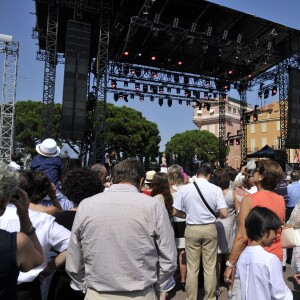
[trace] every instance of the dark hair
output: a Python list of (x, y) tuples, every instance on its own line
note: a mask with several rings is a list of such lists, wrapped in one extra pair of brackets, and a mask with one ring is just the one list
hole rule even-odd
[(139, 189), (140, 187), (140, 180), (146, 176), (145, 170), (142, 164), (139, 160), (131, 158), (122, 161), (117, 164), (113, 169), (112, 176), (112, 184), (116, 184), (124, 182), (128, 182), (130, 183)]
[(41, 200), (47, 196), (50, 188), (51, 184), (50, 180), (47, 174), (43, 171), (33, 171), (33, 175), (36, 188), (35, 194), (31, 201), (32, 202), (37, 204)]
[(197, 175), (201, 175), (208, 176), (208, 175), (212, 174), (212, 169), (208, 166), (206, 165), (202, 165), (197, 171)]
[(246, 232), (248, 237), (251, 241), (258, 241), (264, 234), (270, 230), (274, 230), (276, 231), (281, 227), (282, 223), (277, 215), (271, 210), (267, 208), (259, 206), (255, 206), (249, 213), (245, 221)]
[(212, 175), (210, 182), (216, 185), (222, 189), (223, 190), (228, 189), (230, 184), (230, 179), (228, 174), (225, 169), (221, 168), (217, 168), (213, 173), (213, 177)]
[(166, 173), (159, 172), (154, 174), (152, 181), (152, 187), (151, 196), (155, 196), (159, 194), (162, 194), (164, 198), (165, 204), (165, 206), (168, 212), (169, 216), (172, 216), (173, 206), (172, 208), (173, 202), (173, 198), (170, 192), (169, 184), (168, 181)]
[(292, 182), (297, 181), (299, 181), (300, 179), (300, 177), (298, 171), (292, 171), (290, 175), (291, 179)]
[(259, 161), (257, 170), (260, 175), (262, 176), (262, 180), (260, 182), (261, 186), (266, 190), (274, 191), (278, 183), (279, 183), (283, 176), (283, 171), (280, 165), (276, 162), (272, 160), (268, 159), (269, 160), (263, 160)]
[(228, 175), (231, 181), (234, 181), (238, 173), (239, 172), (231, 167), (228, 167), (224, 170), (226, 170), (226, 172)]
[(26, 170), (23, 170), (19, 171), (19, 187), (26, 191), (31, 202), (36, 192), (36, 186), (34, 177), (33, 173), (35, 172), (27, 170)]
[(66, 173), (62, 185), (62, 189), (63, 193), (67, 198), (75, 203), (79, 204), (83, 199), (87, 198), (99, 193), (103, 192), (103, 186), (101, 180), (96, 172), (89, 169), (83, 168), (79, 168), (70, 171)]

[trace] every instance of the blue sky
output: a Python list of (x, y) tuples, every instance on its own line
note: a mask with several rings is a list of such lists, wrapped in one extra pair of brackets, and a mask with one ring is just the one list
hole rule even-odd
[[(35, 8), (35, 3), (31, 0), (0, 0), (0, 33), (11, 35), (20, 43), (20, 50), (18, 74), (17, 89), (17, 100), (29, 100), (27, 99), (42, 101), (42, 96), (44, 67), (44, 63), (36, 60), (36, 51), (38, 50), (37, 41), (31, 38), (32, 27), (35, 27)], [(166, 105), (160, 107), (156, 101), (152, 103), (147, 99), (143, 102), (136, 100), (129, 100), (128, 106), (141, 111), (146, 118), (151, 121), (157, 123), (162, 139), (159, 150), (163, 151), (166, 144), (174, 134), (182, 132), (196, 128), (192, 121), (193, 115), (193, 109), (184, 105), (179, 106), (177, 102), (170, 108)], [(212, 1), (213, 2), (263, 18), (294, 28), (300, 29), (299, 13), (300, 9), (300, 0), (227, 0), (221, 1)], [(63, 76), (64, 65), (58, 65), (57, 69), (56, 84), (55, 101), (60, 103), (62, 102)], [(247, 94), (248, 102), (254, 105), (257, 104), (261, 106), (260, 102), (257, 98), (257, 89), (252, 92)], [(0, 54), (0, 86), (2, 90), (3, 66), (3, 55)], [(229, 96), (239, 98), (236, 91), (231, 90)], [(274, 99), (270, 98), (266, 104), (279, 99), (276, 95)], [(108, 102), (116, 103), (109, 97)]]

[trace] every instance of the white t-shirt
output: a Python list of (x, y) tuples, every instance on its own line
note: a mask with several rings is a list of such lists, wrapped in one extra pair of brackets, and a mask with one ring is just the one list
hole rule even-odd
[[(173, 207), (178, 210), (186, 212), (186, 220), (187, 224), (206, 224), (213, 223), (217, 220), (208, 209), (201, 198), (194, 184), (190, 183), (190, 184), (182, 186), (177, 192), (174, 200)], [(195, 181), (201, 191), (203, 196), (213, 211), (217, 211), (222, 208), (227, 208), (226, 202), (221, 188), (209, 182), (204, 178), (197, 178)]]
[(273, 299), (280, 300), (293, 300), (293, 296), (292, 293), (284, 282), (282, 271), (282, 265), (277, 256), (266, 251), (260, 246), (248, 246), (241, 254), (237, 263), (237, 275), (240, 279), (241, 293), (241, 300), (269, 300)]

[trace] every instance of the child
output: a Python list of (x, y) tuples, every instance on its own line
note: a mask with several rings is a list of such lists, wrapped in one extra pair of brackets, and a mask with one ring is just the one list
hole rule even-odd
[(240, 280), (241, 290), (241, 299), (246, 300), (257, 299), (262, 300), (273, 299), (292, 300), (293, 296), (292, 293), (287, 286), (284, 281), (282, 273), (282, 266), (280, 260), (273, 254), (269, 253), (262, 248), (271, 245), (277, 235), (277, 231), (281, 228), (281, 221), (275, 213), (266, 208), (257, 206), (252, 209), (245, 220), (245, 224), (247, 235), (250, 240), (250, 244), (246, 248), (241, 255), (237, 263), (237, 274)]

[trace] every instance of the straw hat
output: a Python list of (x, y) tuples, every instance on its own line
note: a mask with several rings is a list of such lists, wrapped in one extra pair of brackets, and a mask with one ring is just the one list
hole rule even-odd
[(36, 147), (36, 151), (41, 155), (47, 157), (55, 157), (59, 155), (60, 153), (60, 149), (54, 139), (48, 138), (49, 139), (45, 139), (42, 143), (37, 145)]
[(146, 174), (145, 184), (146, 183), (152, 183), (153, 177), (156, 172), (154, 171), (148, 171)]

